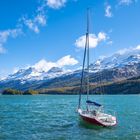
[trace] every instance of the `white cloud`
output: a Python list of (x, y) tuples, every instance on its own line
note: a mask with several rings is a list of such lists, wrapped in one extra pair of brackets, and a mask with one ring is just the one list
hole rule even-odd
[(110, 5), (106, 5), (105, 10), (105, 16), (108, 17), (112, 17), (111, 6)]
[(57, 67), (61, 68), (65, 66), (70, 66), (75, 65), (79, 62), (74, 58), (73, 58), (69, 55), (63, 57), (62, 58), (55, 62), (47, 61), (43, 59), (41, 60), (32, 67), (39, 71), (43, 71), (47, 72), (49, 70), (53, 67)]
[(34, 21), (39, 24), (43, 26), (47, 25), (46, 24), (46, 19), (45, 15), (41, 14), (38, 14), (35, 18), (35, 20)]
[(22, 33), (21, 29), (7, 29), (9, 30), (0, 31), (0, 43), (5, 43), (7, 41), (8, 37), (16, 38), (18, 35)]
[(99, 42), (105, 40), (106, 40), (107, 36), (106, 37), (106, 33), (103, 32), (99, 32), (98, 35), (98, 40)]
[(133, 4), (131, 3), (138, 1), (136, 0), (120, 0), (119, 3), (121, 5), (128, 5)]
[(40, 32), (39, 27), (41, 26), (45, 26), (46, 24), (46, 15), (45, 17), (44, 13), (38, 13), (33, 19), (29, 19), (24, 17), (19, 20), (23, 21), (24, 24), (30, 29), (36, 33), (39, 33)]
[(34, 14), (35, 15), (30, 17), (30, 19), (27, 15), (20, 18), (19, 21), (22, 27), (24, 25), (34, 32), (37, 33), (41, 32), (40, 31), (40, 27), (46, 26), (47, 22), (46, 11), (45, 7), (46, 9), (46, 3), (45, 5), (46, 0), (42, 0), (43, 3), (40, 4), (40, 6), (38, 6)]
[(22, 30), (17, 28), (18, 29), (10, 29), (2, 31), (0, 31), (0, 53), (5, 53), (6, 52), (4, 48), (3, 49), (3, 44), (7, 42), (8, 38), (11, 38), (9, 37), (14, 38), (15, 38), (22, 33)]
[(125, 48), (118, 51), (116, 52), (121, 55), (128, 53), (130, 53), (134, 52), (132, 53), (140, 51), (140, 45), (138, 45), (135, 47)]
[[(97, 45), (101, 42), (106, 40), (107, 38), (107, 37), (106, 33), (102, 32), (99, 32), (97, 37), (95, 34), (89, 34), (89, 44), (90, 48), (94, 48), (98, 46)], [(86, 37), (85, 35), (80, 37), (76, 40), (75, 45), (80, 48), (84, 48), (85, 47)]]
[(58, 60), (56, 64), (59, 66), (57, 67), (62, 67), (68, 65), (74, 65), (78, 63), (78, 62), (74, 57), (73, 59), (70, 55), (66, 55), (68, 56), (65, 56), (62, 58)]
[(65, 4), (67, 0), (41, 0), (43, 1), (39, 1), (41, 2), (40, 6), (38, 6), (35, 12), (36, 12), (34, 17), (29, 18), (24, 16), (20, 18), (19, 19), (16, 27), (19, 26), (21, 27), (19, 28), (11, 29), (3, 30), (5, 31), (0, 31), (0, 53), (4, 53), (7, 51), (3, 48), (3, 44), (6, 43), (9, 37), (15, 38), (22, 33), (23, 33), (23, 25), (24, 25), (34, 32), (37, 33), (41, 32), (40, 31), (40, 27), (41, 27), (45, 26), (47, 22), (46, 15), (46, 7), (49, 6), (52, 8), (57, 8), (55, 9), (61, 8)]
[(35, 24), (33, 20), (29, 19), (27, 19), (23, 17), (22, 19), (23, 19), (25, 25), (30, 29), (36, 33), (39, 33), (39, 29), (37, 25)]
[(58, 9), (64, 6), (66, 2), (66, 0), (47, 0), (47, 5), (52, 8), (57, 9)]
[(113, 41), (111, 40), (107, 42), (108, 45), (112, 45), (113, 43)]
[(122, 55), (129, 52), (129, 51), (133, 49), (131, 48), (126, 48), (122, 49), (116, 52), (119, 54)]
[[(19, 21), (16, 26), (18, 28), (13, 29), (9, 29), (2, 31), (0, 31), (0, 53), (4, 53), (6, 52), (4, 48), (3, 47), (4, 43), (6, 43), (8, 39), (8, 38), (12, 37), (10, 38), (15, 38), (23, 33), (23, 24), (27, 26), (28, 28), (32, 30), (36, 33), (39, 33), (40, 30), (39, 29), (40, 26), (45, 26), (46, 24), (46, 15), (45, 17), (43, 6), (42, 9), (37, 9), (37, 15), (32, 19), (28, 19), (24, 17), (20, 18)], [(20, 25), (20, 29), (19, 27)]]
[(49, 62), (43, 59), (41, 60), (32, 67), (36, 69), (36, 70), (43, 71), (47, 72), (50, 68), (55, 67), (55, 63), (53, 62)]
[(20, 23), (21, 21), (21, 26), (24, 25), (34, 32), (37, 33), (41, 32), (40, 31), (40, 27), (42, 27), (46, 25), (47, 21), (46, 15), (46, 11), (47, 7), (49, 7), (55, 9), (59, 9), (64, 6), (67, 1), (68, 0), (40, 0), (39, 4), (40, 2), (40, 4), (37, 8), (34, 15), (35, 15), (33, 18), (33, 16), (29, 18), (24, 16), (19, 19)]

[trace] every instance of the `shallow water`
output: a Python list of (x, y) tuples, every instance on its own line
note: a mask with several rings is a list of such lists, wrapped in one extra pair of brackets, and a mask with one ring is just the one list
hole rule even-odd
[(140, 140), (140, 95), (127, 95), (129, 96), (121, 95), (117, 95), (111, 96), (107, 95), (101, 96), (92, 96), (94, 100), (99, 102), (103, 102), (106, 108), (110, 107), (112, 109), (116, 110), (118, 119), (118, 126), (111, 128), (104, 128), (98, 129), (92, 128), (92, 129), (80, 123), (79, 119), (77, 115), (76, 111), (78, 96), (74, 95), (40, 95), (34, 96), (26, 95), (28, 96), (0, 96), (0, 140), (30, 140), (28, 139), (37, 140), (78, 140), (76, 139), (85, 140)]

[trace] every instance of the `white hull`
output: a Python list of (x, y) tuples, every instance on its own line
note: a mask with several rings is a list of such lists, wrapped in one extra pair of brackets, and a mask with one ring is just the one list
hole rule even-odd
[(78, 109), (78, 112), (81, 118), (85, 121), (91, 124), (99, 126), (106, 126), (104, 127), (115, 126), (117, 124), (117, 120), (116, 117), (109, 114), (99, 112), (96, 114), (92, 111), (83, 111), (80, 109)]

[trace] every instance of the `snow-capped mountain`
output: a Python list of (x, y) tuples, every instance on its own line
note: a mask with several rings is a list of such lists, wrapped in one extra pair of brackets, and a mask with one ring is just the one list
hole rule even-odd
[[(21, 69), (19, 70), (15, 73), (8, 76), (5, 80), (17, 80), (26, 81), (39, 80), (43, 80), (50, 79), (62, 76), (71, 74), (76, 72), (77, 74), (77, 71), (67, 70), (64, 69), (59, 67), (48, 67), (48, 65), (45, 60), (42, 60), (40, 61), (34, 65), (27, 68)], [(133, 66), (133, 71), (134, 69), (135, 65), (140, 63), (140, 50), (138, 49), (137, 49), (130, 50), (126, 50), (125, 52), (120, 52), (120, 51), (110, 56), (99, 59), (90, 65), (90, 72), (92, 73), (96, 73), (104, 70), (108, 70), (116, 68), (117, 69), (122, 69), (129, 66)]]
[(98, 59), (94, 64), (93, 62), (90, 66), (90, 70), (91, 68), (92, 72), (96, 72), (109, 69), (119, 68), (123, 68), (127, 66), (135, 65), (139, 63), (140, 63), (140, 49), (136, 48), (132, 49), (127, 49), (126, 51), (126, 49), (122, 51), (118, 51), (118, 52), (110, 56), (101, 58), (102, 59)]
[[(61, 59), (56, 63), (51, 62), (47, 62), (47, 61), (43, 59), (39, 61), (39, 62), (32, 66), (28, 66), (27, 68), (20, 69), (16, 72), (12, 74), (11, 74), (3, 79), (3, 81), (18, 80), (23, 81), (21, 82), (25, 81), (24, 82), (28, 81), (43, 80), (50, 79), (61, 76), (61, 75), (70, 74), (71, 72), (72, 71), (64, 68), (64, 67), (67, 63), (62, 64), (61, 61), (63, 59), (65, 58), (63, 58)], [(78, 62), (75, 62), (77, 60), (73, 60), (73, 58), (70, 58), (69, 54), (68, 56), (65, 56), (65, 57), (68, 61), (71, 60), (69, 63), (71, 62), (72, 63), (74, 62), (74, 64)]]
[[(1, 90), (2, 89), (6, 87), (10, 87), (14, 88), (17, 87), (20, 89), (26, 89), (31, 88), (31, 87), (36, 89), (38, 88), (55, 87), (60, 86), (58, 87), (65, 86), (69, 86), (78, 85), (80, 80), (79, 81), (81, 74), (81, 69), (77, 70), (69, 70), (65, 69), (62, 67), (57, 67), (51, 64), (49, 64), (44, 60), (40, 61), (34, 65), (27, 68), (21, 69), (19, 70), (15, 73), (10, 75), (6, 78), (5, 79), (0, 81)], [(140, 76), (140, 47), (136, 47), (138, 48), (127, 49), (118, 52), (110, 56), (98, 59), (98, 60), (90, 64), (90, 74), (91, 82), (96, 82), (100, 79), (98, 75), (102, 75), (102, 80), (105, 81), (114, 81), (124, 79), (122, 80), (127, 79), (133, 77)]]
[(26, 81), (30, 81), (41, 80), (50, 79), (61, 76), (62, 75), (70, 73), (70, 71), (65, 70), (61, 68), (55, 67), (53, 67), (47, 71), (41, 70), (34, 67), (30, 67), (26, 69), (21, 69), (15, 73), (8, 76), (5, 80), (17, 80)]

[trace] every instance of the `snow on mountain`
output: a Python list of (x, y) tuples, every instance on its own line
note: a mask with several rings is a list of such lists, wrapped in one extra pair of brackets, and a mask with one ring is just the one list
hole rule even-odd
[(61, 67), (55, 67), (55, 65), (54, 64), (50, 62), (46, 62), (45, 60), (42, 60), (40, 61), (34, 65), (27, 68), (18, 70), (16, 73), (10, 75), (6, 78), (3, 80), (21, 80), (22, 82), (27, 81), (42, 80), (49, 79), (53, 78), (58, 77), (65, 74), (71, 73), (71, 70), (67, 70)]
[(71, 73), (71, 70), (68, 70), (64, 68), (67, 66), (72, 66), (77, 64), (79, 62), (74, 58), (70, 56), (72, 55), (66, 55), (55, 62), (47, 61), (43, 59), (39, 61), (39, 62), (32, 66), (25, 68), (21, 69), (10, 75), (5, 78), (1, 79), (2, 81), (19, 80), (24, 83), (24, 81), (28, 81), (43, 80), (49, 79), (53, 78), (58, 77), (65, 74)]
[(70, 71), (67, 71), (61, 68), (58, 68), (54, 67), (47, 71), (47, 72), (43, 70), (42, 71), (32, 67), (29, 68), (21, 71), (19, 71), (16, 73), (10, 76), (10, 80), (12, 77), (12, 79), (25, 80), (40, 80), (49, 79), (61, 76), (62, 75), (66, 74)]
[[(70, 70), (64, 69), (63, 65), (64, 66), (68, 64), (73, 64), (71, 65), (78, 63), (72, 58), (69, 56), (64, 57), (59, 60), (56, 63), (52, 62), (47, 62), (46, 60), (42, 60), (37, 63), (34, 65), (27, 68), (21, 69), (16, 72), (16, 73), (9, 75), (6, 79), (5, 77), (4, 81), (19, 80), (24, 83), (24, 82), (29, 81), (43, 80), (52, 79), (58, 77), (64, 76), (66, 75), (70, 75), (76, 73), (78, 74), (82, 71), (80, 70)], [(137, 48), (131, 48), (122, 50), (110, 56), (98, 59), (98, 60), (90, 65), (90, 71), (91, 73), (95, 73), (100, 71), (112, 69), (121, 69), (119, 70), (123, 73), (132, 71), (134, 75), (136, 72), (137, 74), (137, 67), (134, 65), (139, 64), (140, 64), (140, 46), (135, 47)], [(64, 58), (65, 60), (64, 62), (63, 60)]]
[(90, 68), (92, 72), (96, 72), (107, 69), (120, 68), (122, 68), (129, 65), (134, 65), (140, 63), (140, 47), (135, 47), (137, 48), (132, 48), (126, 49), (119, 51), (114, 54), (110, 56), (99, 59), (94, 63), (93, 62), (90, 66)]

